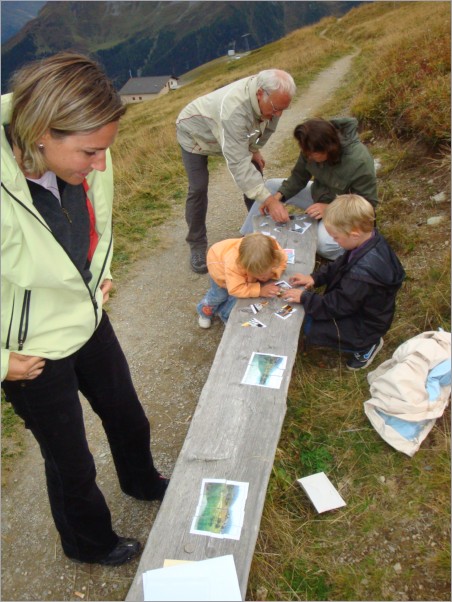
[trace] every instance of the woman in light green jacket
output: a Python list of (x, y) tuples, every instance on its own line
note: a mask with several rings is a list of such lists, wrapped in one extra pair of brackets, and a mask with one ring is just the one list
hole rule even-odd
[(1, 216), (2, 272), (2, 387), (7, 399), (38, 441), (45, 463), (48, 493), (52, 512), (65, 554), (73, 560), (108, 565), (122, 564), (138, 554), (141, 545), (136, 540), (118, 536), (112, 529), (110, 512), (95, 480), (95, 465), (87, 443), (78, 391), (82, 392), (102, 420), (110, 445), (121, 488), (126, 493), (140, 499), (162, 499), (169, 481), (155, 470), (150, 449), (150, 427), (131, 380), (127, 362), (103, 306), (108, 299), (111, 283), (113, 177), (109, 149), (117, 133), (119, 120), (125, 111), (118, 94), (98, 65), (85, 56), (73, 53), (62, 53), (23, 68), (13, 78), (13, 93), (2, 97), (2, 210)]

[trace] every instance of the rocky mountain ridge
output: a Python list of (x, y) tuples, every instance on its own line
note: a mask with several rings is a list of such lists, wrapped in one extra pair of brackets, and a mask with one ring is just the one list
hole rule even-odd
[(38, 16), (2, 46), (2, 89), (6, 91), (8, 80), (15, 69), (36, 58), (47, 56), (64, 49), (73, 49), (91, 54), (101, 62), (117, 87), (121, 87), (129, 77), (172, 74), (178, 76), (202, 64), (225, 54), (234, 47), (236, 51), (252, 50), (281, 38), (296, 29), (315, 22), (328, 15), (341, 16), (359, 2), (317, 1), (313, 2), (295, 1), (230, 1), (226, 2), (204, 1), (128, 1), (90, 2), (52, 1), (45, 4)]

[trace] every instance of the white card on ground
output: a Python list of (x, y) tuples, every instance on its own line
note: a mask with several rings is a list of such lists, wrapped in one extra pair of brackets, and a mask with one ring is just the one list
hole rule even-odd
[(297, 480), (310, 499), (319, 514), (320, 513), (347, 505), (346, 503), (323, 471)]
[(234, 560), (232, 554), (219, 557), (200, 561), (181, 564), (164, 568), (147, 571), (143, 573), (143, 579), (144, 601), (149, 602), (172, 602), (176, 600), (181, 602), (204, 601), (242, 601)]

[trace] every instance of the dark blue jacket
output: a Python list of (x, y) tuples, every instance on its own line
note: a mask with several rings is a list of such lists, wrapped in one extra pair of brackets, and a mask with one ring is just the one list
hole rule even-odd
[(365, 350), (386, 334), (390, 327), (394, 316), (396, 295), (405, 277), (405, 272), (399, 260), (383, 236), (376, 231), (375, 236), (349, 259), (350, 251), (346, 252), (335, 261), (325, 265), (312, 275), (316, 288), (326, 284), (325, 293), (319, 294), (308, 291), (303, 293), (301, 300), (307, 316), (311, 316), (314, 321), (307, 337), (312, 344), (339, 347), (345, 350)]

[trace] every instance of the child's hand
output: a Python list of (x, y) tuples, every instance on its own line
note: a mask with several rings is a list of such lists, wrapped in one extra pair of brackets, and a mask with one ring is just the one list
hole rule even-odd
[(291, 289), (286, 291), (282, 294), (282, 298), (287, 301), (290, 302), (295, 302), (300, 303), (301, 301), (301, 297), (304, 289)]
[(303, 286), (306, 288), (311, 288), (314, 286), (314, 282), (313, 278), (309, 275), (305, 275), (300, 273), (298, 273), (291, 277), (289, 279), (289, 283), (293, 286)]
[(270, 282), (264, 285), (261, 285), (260, 294), (260, 296), (268, 298), (272, 298), (277, 296), (280, 291), (279, 287), (274, 284), (275, 283)]

